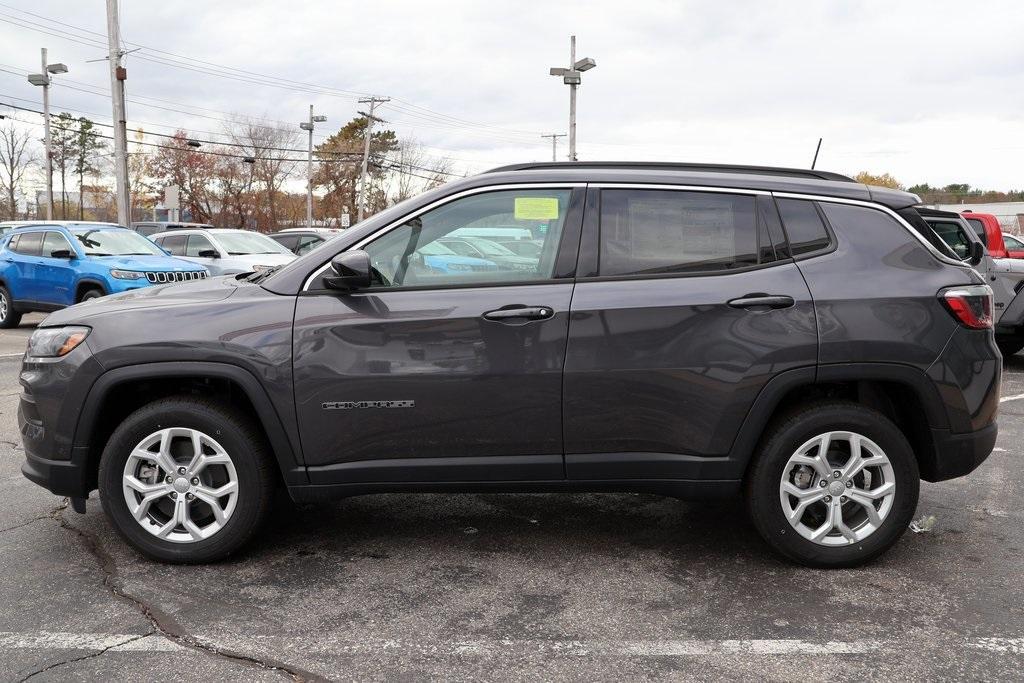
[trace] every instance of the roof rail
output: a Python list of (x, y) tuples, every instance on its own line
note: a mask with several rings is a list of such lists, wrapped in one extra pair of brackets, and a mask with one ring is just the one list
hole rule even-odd
[(665, 170), (724, 173), (737, 173), (807, 178), (846, 182), (857, 182), (853, 178), (837, 173), (819, 170), (764, 166), (698, 163), (653, 162), (612, 161), (606, 162), (594, 161), (578, 162), (536, 162), (513, 164), (490, 169), (486, 173), (568, 168), (607, 169)]

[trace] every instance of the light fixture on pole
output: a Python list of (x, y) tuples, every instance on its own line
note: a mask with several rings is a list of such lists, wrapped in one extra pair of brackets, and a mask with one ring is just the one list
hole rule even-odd
[(595, 60), (589, 57), (576, 60), (576, 35), (570, 37), (570, 57), (569, 68), (553, 67), (549, 70), (550, 75), (563, 77), (563, 83), (570, 86), (569, 123), (569, 161), (576, 161), (576, 91), (581, 82), (581, 73), (597, 66)]
[(42, 73), (28, 75), (28, 81), (35, 86), (41, 86), (43, 90), (44, 137), (46, 164), (46, 219), (51, 221), (53, 216), (52, 157), (48, 90), (52, 80), (51, 75), (63, 74), (68, 72), (68, 67), (62, 63), (47, 64), (47, 48), (41, 48), (41, 57)]
[(308, 131), (307, 181), (307, 229), (313, 229), (313, 206), (312, 183), (312, 166), (313, 138), (314, 124), (327, 121), (327, 117), (323, 115), (314, 115), (314, 108), (312, 103), (309, 108), (309, 118), (307, 122), (300, 122), (299, 127), (303, 130)]

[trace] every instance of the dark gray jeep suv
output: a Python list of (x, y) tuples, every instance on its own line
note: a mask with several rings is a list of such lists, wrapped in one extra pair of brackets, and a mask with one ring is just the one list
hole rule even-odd
[[(968, 474), (988, 456), (995, 442), (1001, 359), (993, 340), (991, 291), (970, 265), (937, 248), (922, 232), (916, 197), (820, 171), (688, 164), (518, 164), (457, 181), (386, 210), (321, 247), (273, 271), (161, 286), (90, 301), (50, 315), (33, 335), (23, 363), (20, 426), (26, 450), (25, 475), (83, 510), (94, 488), (113, 526), (143, 554), (166, 561), (196, 562), (225, 557), (251, 538), (267, 515), (273, 490), (283, 485), (296, 502), (384, 492), (633, 491), (692, 498), (744, 495), (756, 528), (777, 552), (811, 566), (849, 566), (868, 560), (891, 546), (913, 519), (921, 480), (938, 481)], [(479, 234), (514, 224), (542, 245), (531, 263), (499, 264), (457, 256), (434, 245), (462, 227)]]

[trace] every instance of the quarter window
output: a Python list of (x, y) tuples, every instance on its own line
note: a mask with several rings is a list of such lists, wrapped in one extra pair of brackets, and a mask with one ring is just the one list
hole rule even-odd
[(783, 223), (789, 239), (792, 255), (797, 256), (827, 248), (831, 243), (831, 239), (823, 221), (813, 201), (786, 199), (779, 199), (778, 204)]
[(603, 190), (601, 196), (599, 275), (607, 276), (680, 273), (723, 270), (754, 265), (774, 259), (774, 252), (767, 248), (759, 261), (758, 234), (754, 196), (733, 194), (666, 190)]
[[(465, 285), (525, 282), (550, 279), (553, 275), (555, 259), (571, 195), (571, 190), (519, 190), (488, 192), (458, 199), (414, 218), (364, 247), (369, 255), (374, 269), (375, 287)], [(497, 243), (510, 227), (523, 231), (542, 245), (534, 256), (520, 256)], [(447, 239), (452, 233), (470, 227), (473, 237), (461, 237), (457, 240)]]

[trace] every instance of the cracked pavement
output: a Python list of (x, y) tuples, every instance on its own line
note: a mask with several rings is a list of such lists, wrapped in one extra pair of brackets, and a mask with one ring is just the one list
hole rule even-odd
[[(735, 503), (687, 503), (645, 495), (402, 495), (364, 497), (317, 507), (277, 510), (268, 529), (243, 555), (213, 566), (167, 566), (147, 561), (125, 545), (108, 524), (94, 493), (84, 517), (22, 477), (16, 425), (18, 357), (2, 355), (21, 351), (35, 316), (18, 330), (0, 332), (0, 603), (0, 680), (211, 680), (424, 679), (549, 680), (938, 679), (1019, 680), (1024, 664), (1024, 516), (1020, 502), (1024, 489), (1024, 399), (1002, 403), (999, 448), (973, 476), (923, 487), (917, 517), (935, 516), (930, 532), (907, 534), (894, 549), (867, 568), (821, 572), (793, 566), (771, 556)], [(1024, 395), (1024, 354), (1007, 361), (1003, 396)]]

